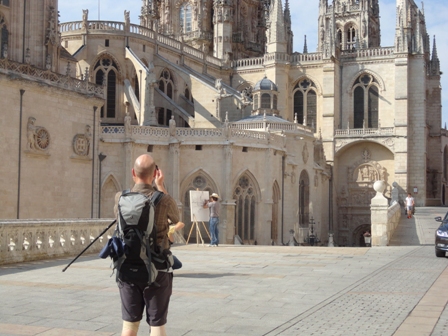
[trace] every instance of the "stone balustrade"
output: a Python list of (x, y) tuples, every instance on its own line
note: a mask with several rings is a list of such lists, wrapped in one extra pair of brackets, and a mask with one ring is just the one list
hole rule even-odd
[[(77, 255), (101, 233), (112, 221), (112, 219), (51, 219), (49, 220), (4, 220), (0, 221), (0, 264), (6, 264), (62, 257), (73, 257)], [(113, 233), (114, 225), (109, 230), (92, 245), (85, 253), (98, 253)]]
[(391, 238), (399, 222), (401, 215), (401, 208), (399, 202), (393, 202), (389, 207), (389, 202), (387, 198), (383, 196), (386, 185), (384, 181), (375, 181), (374, 188), (377, 193), (375, 197), (371, 201), (371, 246), (388, 246)]
[(347, 58), (373, 58), (384, 57), (393, 56), (394, 54), (394, 47), (379, 47), (377, 48), (360, 49), (352, 50), (347, 50), (341, 51), (340, 56), (342, 59)]
[(367, 128), (345, 129), (339, 129), (335, 131), (335, 137), (352, 137), (375, 136), (390, 136), (395, 134), (395, 128), (393, 127), (382, 127), (378, 128)]
[(41, 69), (28, 64), (21, 63), (5, 59), (0, 59), (0, 72), (7, 73), (13, 72), (31, 80), (38, 80), (49, 85), (77, 92), (83, 94), (93, 95), (100, 98), (104, 98), (104, 90), (103, 86), (84, 80), (79, 80), (69, 76), (56, 73), (49, 70)]
[[(238, 145), (244, 146), (259, 145), (265, 146), (270, 145), (280, 149), (285, 146), (285, 136), (280, 134), (238, 128), (234, 128), (230, 125), (226, 128), (176, 128), (174, 138), (183, 143), (195, 143), (199, 144), (202, 140), (206, 144), (212, 142), (216, 143), (219, 142), (223, 143), (230, 141)], [(126, 134), (125, 126), (101, 126), (101, 141), (108, 142), (114, 142), (127, 141), (131, 139), (138, 142), (161, 144), (170, 142), (171, 134), (169, 128), (144, 126), (136, 126), (132, 125), (129, 134)], [(310, 135), (311, 133), (307, 130)], [(282, 125), (282, 123), (277, 124)]]

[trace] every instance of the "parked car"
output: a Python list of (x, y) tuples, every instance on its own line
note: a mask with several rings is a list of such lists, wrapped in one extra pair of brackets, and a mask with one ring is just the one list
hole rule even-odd
[(443, 220), (441, 216), (435, 218), (435, 221), (440, 222), (442, 222), (441, 223), (437, 230), (436, 229), (435, 238), (435, 253), (437, 257), (445, 257), (445, 253), (448, 252), (448, 211), (444, 216)]

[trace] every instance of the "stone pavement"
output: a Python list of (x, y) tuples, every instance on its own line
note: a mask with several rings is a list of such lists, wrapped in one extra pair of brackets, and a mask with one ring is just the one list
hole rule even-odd
[[(445, 213), (446, 208), (418, 208), (414, 219), (403, 218), (389, 247), (364, 248), (334, 247), (245, 246), (225, 245), (214, 248), (192, 245), (174, 247), (174, 253), (183, 263), (183, 268), (175, 272), (174, 285), (167, 328), (168, 336), (270, 335), (364, 335), (448, 335), (448, 285), (448, 258), (436, 258), (434, 252), (434, 232), (437, 226), (434, 217)], [(71, 259), (27, 263), (0, 267), (0, 336), (20, 335), (59, 336), (120, 335), (121, 327), (119, 295), (108, 262), (91, 255), (79, 259), (65, 273), (61, 272)], [(148, 326), (142, 322), (139, 335), (148, 335)]]

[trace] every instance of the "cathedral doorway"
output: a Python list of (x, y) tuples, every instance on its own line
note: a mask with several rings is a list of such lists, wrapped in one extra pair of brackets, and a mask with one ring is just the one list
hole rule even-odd
[(358, 247), (365, 247), (367, 246), (365, 242), (364, 235), (364, 233), (368, 232), (371, 233), (371, 224), (363, 224), (359, 226), (358, 226), (353, 233), (353, 246)]

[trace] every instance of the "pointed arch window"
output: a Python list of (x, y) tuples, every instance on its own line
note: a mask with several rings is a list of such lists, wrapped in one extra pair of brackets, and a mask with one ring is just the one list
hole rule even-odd
[(5, 20), (3, 16), (0, 16), (0, 58), (7, 58), (8, 48), (9, 32), (7, 28)]
[(96, 84), (102, 85), (105, 84), (106, 99), (105, 104), (101, 109), (101, 118), (105, 118), (112, 119), (116, 117), (117, 97), (117, 82), (118, 66), (112, 59), (107, 56), (104, 56), (96, 62), (94, 69), (94, 76)]
[(182, 28), (182, 33), (187, 33), (192, 31), (192, 6), (189, 4), (183, 4), (180, 8), (180, 24)]
[(378, 128), (379, 124), (379, 92), (377, 83), (374, 77), (368, 74), (364, 74), (359, 77), (355, 83), (353, 93), (353, 128)]
[(307, 171), (303, 170), (300, 175), (299, 190), (299, 226), (302, 228), (308, 227), (309, 223), (309, 201), (310, 197), (309, 192), (309, 177)]
[(347, 39), (347, 49), (350, 50), (355, 50), (356, 48), (356, 40), (357, 36), (356, 35), (356, 31), (355, 27), (351, 25), (352, 26), (349, 26), (346, 33)]
[(443, 177), (445, 181), (448, 181), (448, 146), (445, 146), (443, 156)]
[(343, 30), (339, 29), (337, 31), (337, 42), (338, 46), (340, 49), (341, 51), (343, 48), (343, 36), (342, 31)]
[[(173, 100), (174, 96), (174, 83), (172, 74), (169, 69), (164, 69), (161, 74), (159, 81), (159, 90), (163, 92), (167, 97)], [(168, 126), (172, 115), (172, 110), (160, 107), (158, 110), (158, 121), (159, 125), (163, 125)]]
[(255, 231), (256, 213), (257, 205), (254, 188), (254, 185), (248, 175), (243, 175), (238, 181), (238, 183), (233, 192), (233, 197), (236, 201), (235, 220), (236, 232), (245, 243), (253, 244), (255, 240)]
[(312, 128), (315, 131), (317, 128), (317, 92), (315, 84), (311, 80), (307, 79), (304, 79), (299, 82), (295, 86), (293, 91), (294, 95), (293, 111), (294, 117), (297, 116), (297, 122)]
[(279, 206), (281, 197), (279, 185), (276, 181), (273, 186), (273, 199), (272, 210), (271, 231), (271, 240), (275, 243), (278, 239), (278, 235), (279, 213)]
[[(190, 196), (190, 191), (194, 191), (199, 190), (204, 191), (208, 191), (210, 195), (214, 192), (216, 192), (216, 188), (211, 180), (206, 175), (201, 172), (197, 172), (187, 187), (183, 196), (183, 221), (185, 225), (184, 231), (184, 238), (188, 240), (188, 233), (191, 233), (191, 229), (192, 223), (191, 219)], [(202, 237), (207, 237), (207, 233), (206, 233), (203, 225), (198, 225), (199, 230), (200, 229)], [(196, 239), (195, 235), (191, 235), (190, 238), (194, 242)]]

